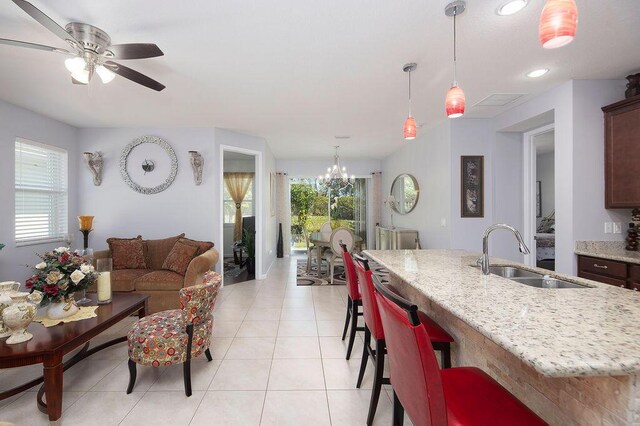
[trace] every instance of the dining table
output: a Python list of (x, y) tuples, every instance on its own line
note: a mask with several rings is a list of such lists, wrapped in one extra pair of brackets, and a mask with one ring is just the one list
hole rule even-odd
[[(322, 276), (321, 265), (324, 249), (332, 247), (330, 243), (332, 232), (313, 232), (309, 234), (309, 242), (318, 248), (316, 251), (317, 255), (317, 263), (318, 267), (317, 272), (317, 276), (320, 277)], [(359, 251), (362, 249), (363, 238), (357, 235), (354, 235), (354, 247)]]

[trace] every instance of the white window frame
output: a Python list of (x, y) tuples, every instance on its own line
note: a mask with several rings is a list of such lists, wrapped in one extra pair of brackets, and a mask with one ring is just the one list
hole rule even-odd
[[(14, 241), (17, 247), (64, 241), (68, 238), (69, 204), (68, 151), (62, 148), (21, 138), (16, 138), (14, 146), (14, 164), (15, 168), (14, 181)], [(18, 225), (17, 216), (20, 191), (42, 194), (48, 194), (54, 197), (58, 197), (57, 208), (49, 211), (48, 221), (50, 228), (47, 236), (31, 237), (33, 238), (18, 237)], [(42, 149), (51, 154), (59, 154), (59, 170), (50, 172), (50, 182), (57, 182), (57, 185), (42, 185), (38, 187), (25, 187), (19, 186), (19, 178), (22, 171), (22, 163), (19, 157), (21, 148), (21, 144)]]

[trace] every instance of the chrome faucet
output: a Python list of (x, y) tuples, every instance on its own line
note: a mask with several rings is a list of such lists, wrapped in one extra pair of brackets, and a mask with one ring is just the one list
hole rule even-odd
[(483, 275), (489, 275), (489, 266), (488, 243), (488, 239), (491, 232), (496, 229), (505, 229), (509, 230), (513, 233), (517, 240), (519, 245), (519, 251), (523, 254), (529, 254), (530, 252), (518, 230), (511, 226), (506, 224), (495, 224), (490, 226), (484, 231), (483, 238), (483, 253), (477, 262), (481, 267)]

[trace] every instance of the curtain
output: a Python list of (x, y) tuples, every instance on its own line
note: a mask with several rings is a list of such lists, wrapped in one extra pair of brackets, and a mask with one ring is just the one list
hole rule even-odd
[(276, 219), (277, 225), (282, 223), (283, 241), (283, 254), (286, 256), (290, 255), (291, 247), (291, 218), (290, 195), (290, 189), (289, 180), (287, 174), (279, 171), (276, 175)]
[(382, 193), (382, 172), (372, 172), (372, 184), (371, 205), (373, 209), (372, 213), (372, 220), (374, 225), (377, 225), (381, 223), (381, 210), (383, 194)]
[(234, 226), (234, 240), (238, 241), (242, 240), (242, 203), (247, 192), (252, 183), (254, 177), (254, 173), (224, 173), (224, 180), (228, 191), (235, 204), (236, 208)]
[(367, 199), (367, 179), (361, 178), (357, 178), (355, 182), (354, 191), (354, 230), (355, 234), (363, 238), (364, 246), (366, 246), (367, 234), (367, 213), (366, 209)]

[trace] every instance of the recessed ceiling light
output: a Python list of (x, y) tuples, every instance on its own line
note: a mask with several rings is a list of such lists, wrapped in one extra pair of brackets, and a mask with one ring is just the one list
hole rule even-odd
[(530, 78), (537, 78), (542, 76), (549, 72), (549, 69), (545, 68), (541, 68), (543, 69), (539, 69), (533, 70), (527, 73), (526, 76)]
[(527, 4), (527, 0), (510, 0), (498, 7), (497, 12), (498, 15), (505, 16), (513, 15), (523, 9)]

